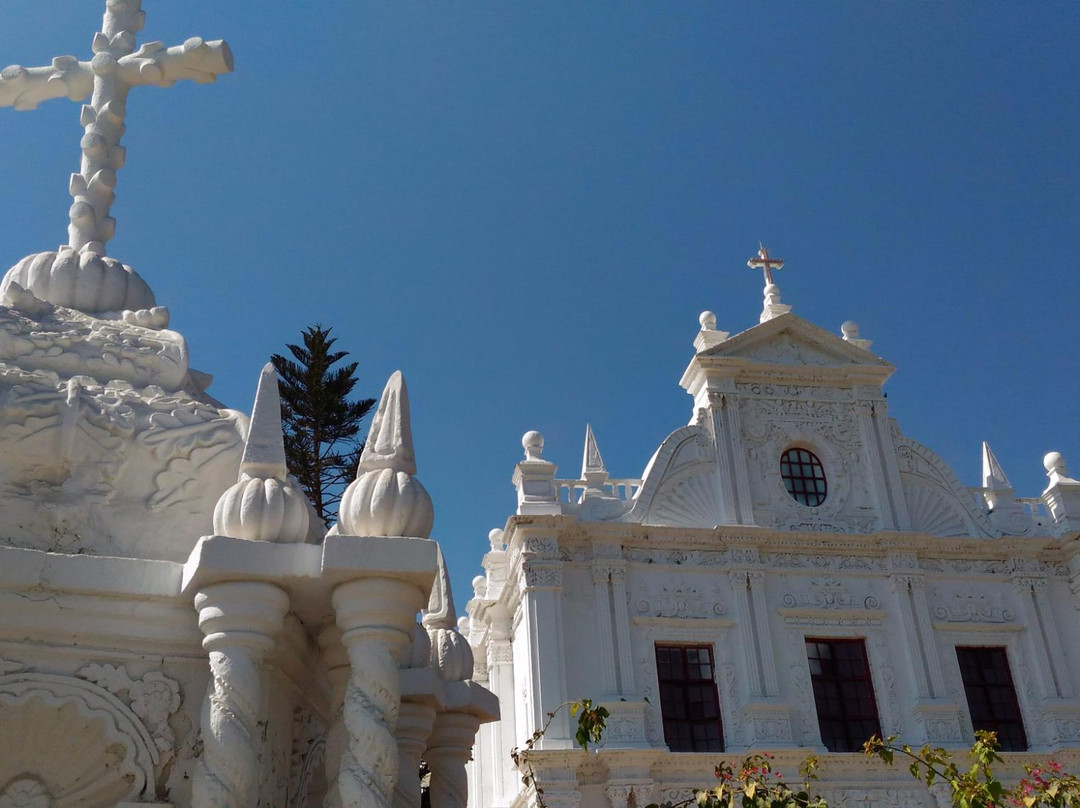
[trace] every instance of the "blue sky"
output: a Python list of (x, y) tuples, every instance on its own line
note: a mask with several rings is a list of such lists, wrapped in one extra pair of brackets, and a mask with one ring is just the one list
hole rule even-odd
[[(437, 503), (435, 535), (446, 547), (461, 607), (493, 526), (501, 526), (515, 503), (509, 480), (526, 429), (541, 429), (562, 477), (577, 475), (586, 420), (591, 422), (612, 475), (637, 476), (661, 439), (689, 418), (690, 400), (678, 386), (702, 309), (714, 309), (721, 329), (738, 332), (757, 322), (762, 280), (744, 264), (761, 239), (788, 262), (777, 279), (796, 313), (834, 332), (850, 318), (898, 370), (886, 390), (904, 431), (939, 451), (967, 485), (979, 484), (979, 440), (989, 440), (1021, 496), (1041, 493), (1043, 453), (1060, 449), (1080, 473), (1076, 412), (1080, 229), (1080, 3), (383, 2), (327, 3), (145, 0), (148, 22), (140, 41), (226, 38), (236, 54), (236, 72), (215, 85), (133, 90), (110, 253), (139, 269), (190, 344), (193, 366), (216, 375), (211, 392), (231, 406), (249, 409), (261, 364), (314, 321), (328, 325), (360, 363), (361, 391), (375, 397), (393, 369), (403, 369), (410, 387), (420, 476)], [(26, 114), (0, 109), (0, 262), (6, 264), (66, 241), (67, 177), (78, 166), (78, 106), (59, 99)], [(0, 63), (35, 65), (69, 52), (85, 59), (105, 3), (92, 0), (5, 0), (0, 6)]]

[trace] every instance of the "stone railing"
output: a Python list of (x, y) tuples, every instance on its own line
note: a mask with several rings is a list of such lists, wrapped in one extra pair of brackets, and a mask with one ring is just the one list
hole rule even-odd
[[(643, 481), (639, 478), (610, 478), (603, 483), (602, 488), (608, 493), (620, 500), (625, 501), (633, 500), (637, 496)], [(556, 479), (555, 483), (558, 487), (560, 500), (570, 504), (576, 504), (580, 502), (585, 491), (588, 486), (585, 480), (573, 479)]]

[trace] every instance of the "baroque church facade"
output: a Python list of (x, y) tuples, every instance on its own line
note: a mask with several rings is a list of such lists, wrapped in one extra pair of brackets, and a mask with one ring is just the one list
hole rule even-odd
[(1074, 769), (1080, 762), (1080, 625), (1080, 482), (1069, 477), (1059, 453), (1046, 455), (1047, 487), (1039, 498), (1019, 500), (989, 446), (983, 445), (982, 487), (966, 489), (940, 456), (905, 433), (890, 415), (883, 386), (894, 369), (848, 321), (835, 336), (790, 312), (770, 274), (778, 264), (764, 249), (749, 264), (766, 272), (765, 300), (758, 324), (734, 336), (717, 329), (713, 313), (702, 313), (693, 355), (679, 383), (691, 398), (689, 423), (672, 431), (648, 461), (640, 479), (610, 477), (591, 429), (587, 429), (581, 477), (559, 480), (536, 431), (523, 436), (524, 457), (513, 473), (518, 505), (502, 529), (494, 530), (467, 610), (478, 679), (499, 697), (502, 719), (481, 729), (472, 767), (472, 805), (488, 807), (535, 804), (508, 756), (564, 702), (588, 697), (611, 712), (599, 752), (585, 755), (573, 743), (575, 727), (564, 709), (555, 716), (531, 762), (553, 808), (624, 808), (687, 798), (712, 780), (715, 763), (767, 749), (779, 770), (796, 779), (801, 761), (813, 753), (822, 759), (819, 792), (843, 806), (948, 806), (951, 798), (860, 754), (870, 735), (898, 736), (901, 742), (966, 750), (976, 728), (998, 731), (1009, 773), (1052, 756)]

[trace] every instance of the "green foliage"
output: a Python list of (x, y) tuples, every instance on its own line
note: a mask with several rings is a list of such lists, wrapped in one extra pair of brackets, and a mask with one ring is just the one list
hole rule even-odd
[(361, 422), (375, 404), (375, 399), (348, 400), (357, 382), (355, 375), (358, 363), (352, 362), (336, 368), (332, 367), (348, 355), (346, 351), (331, 351), (336, 339), (329, 336), (331, 329), (317, 324), (302, 331), (303, 345), (287, 344), (294, 361), (276, 353), (271, 358), (281, 380), (280, 387), (285, 448), (288, 467), (326, 525), (330, 524), (345, 487), (353, 478), (363, 444), (359, 437)]
[(895, 735), (884, 739), (873, 737), (864, 745), (864, 752), (890, 765), (894, 763), (897, 753), (908, 762), (908, 770), (914, 778), (922, 781), (929, 787), (937, 783), (945, 783), (950, 788), (953, 808), (1003, 808), (1010, 805), (1019, 808), (1080, 808), (1080, 780), (1074, 775), (1064, 773), (1060, 764), (1052, 760), (1043, 766), (1025, 765), (1025, 775), (1015, 787), (1007, 788), (994, 774), (993, 765), (1004, 762), (997, 751), (999, 747), (995, 733), (976, 730), (976, 739), (968, 754), (972, 764), (965, 769), (957, 765), (946, 750), (925, 745), (916, 751), (909, 745), (894, 746)]
[[(1063, 772), (1061, 765), (1052, 760), (1043, 766), (1025, 765), (1026, 776), (1014, 787), (1006, 788), (994, 774), (993, 766), (1002, 763), (995, 733), (977, 731), (975, 741), (968, 754), (972, 764), (965, 769), (956, 764), (947, 750), (926, 745), (917, 750), (907, 745), (894, 745), (896, 737), (870, 739), (864, 746), (865, 753), (893, 766), (898, 756), (907, 763), (910, 774), (930, 787), (944, 782), (950, 788), (953, 808), (1080, 808), (1080, 778)], [(695, 790), (693, 797), (679, 802), (653, 803), (646, 808), (811, 808), (830, 808), (826, 800), (812, 791), (819, 767), (817, 756), (809, 756), (800, 767), (801, 783), (796, 786), (788, 785), (781, 773), (775, 771), (772, 756), (768, 753), (749, 755), (738, 766), (722, 761), (714, 770), (716, 785)], [(523, 747), (512, 750), (511, 757), (521, 772), (523, 785), (534, 789), (539, 807), (546, 808), (543, 788), (532, 767), (531, 755), (558, 712), (566, 707), (577, 720), (576, 742), (584, 750), (601, 741), (609, 713), (603, 706), (594, 707), (591, 700), (584, 699), (574, 702), (565, 702), (549, 713), (546, 723), (532, 734)]]

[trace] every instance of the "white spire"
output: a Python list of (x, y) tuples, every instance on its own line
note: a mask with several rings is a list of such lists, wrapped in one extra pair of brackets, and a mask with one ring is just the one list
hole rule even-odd
[(278, 375), (272, 362), (268, 362), (261, 371), (246, 442), (239, 472), (254, 477), (273, 478), (284, 482), (287, 477), (287, 471), (281, 420), (281, 408)]
[(213, 521), (215, 534), (248, 540), (284, 543), (304, 542), (309, 526), (309, 504), (303, 494), (288, 481), (281, 422), (281, 410), (277, 375), (272, 363), (266, 363), (261, 372), (237, 482), (223, 493), (216, 504)]
[(982, 478), (983, 488), (992, 491), (1008, 492), (1011, 494), (1014, 490), (999, 462), (987, 442), (982, 441)]
[(593, 475), (602, 474), (607, 477), (607, 470), (601, 455), (593, 432), (591, 428), (591, 424), (587, 423), (586, 429), (581, 476), (584, 479), (588, 479), (589, 475)]
[(434, 515), (431, 498), (421, 483), (415, 478), (416, 464), (411, 435), (409, 400), (404, 378), (400, 371), (396, 371), (389, 379), (381, 397), (365, 447), (359, 462), (357, 478), (346, 490), (340, 503), (338, 532), (347, 535), (429, 537), (433, 525)]

